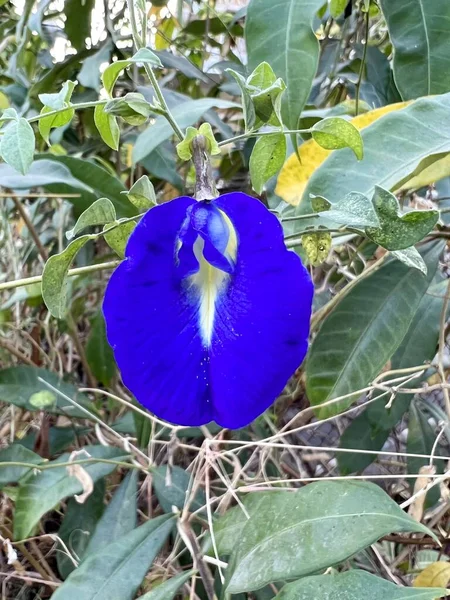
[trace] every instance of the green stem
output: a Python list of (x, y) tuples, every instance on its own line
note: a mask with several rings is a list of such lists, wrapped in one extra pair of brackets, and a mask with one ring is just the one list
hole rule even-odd
[(355, 116), (358, 116), (359, 112), (360, 89), (362, 82), (366, 60), (367, 50), (369, 38), (369, 11), (366, 12), (365, 19), (365, 42), (364, 46), (362, 59), (359, 73), (355, 91)]
[[(76, 276), (99, 271), (112, 269), (119, 265), (121, 261), (119, 260), (112, 261), (73, 269), (68, 270), (68, 276)], [(42, 275), (10, 281), (0, 283), (0, 291), (8, 290), (26, 286), (31, 284), (40, 283), (42, 280)]]
[[(160, 88), (156, 77), (151, 68), (148, 64), (144, 64), (145, 71), (154, 89), (156, 95), (165, 117), (180, 140), (184, 140), (184, 134), (176, 122), (168, 106)], [(129, 9), (133, 40), (137, 50), (139, 50), (145, 46), (138, 32), (137, 22), (135, 10), (134, 0), (127, 0), (128, 9)]]
[(309, 133), (312, 129), (302, 129), (298, 130), (294, 130), (272, 131), (264, 132), (256, 131), (248, 132), (239, 135), (219, 142), (218, 145), (223, 146), (237, 141), (254, 137), (261, 137), (269, 135), (273, 135), (275, 133), (283, 133), (284, 135), (288, 135), (302, 133)]
[(79, 110), (94, 107), (100, 105), (105, 105), (107, 102), (107, 100), (100, 100), (98, 101), (94, 101), (70, 105), (59, 109), (42, 114), (36, 116), (29, 119), (28, 118), (28, 122), (31, 123), (38, 121), (43, 118), (47, 118), (65, 111), (69, 109)]

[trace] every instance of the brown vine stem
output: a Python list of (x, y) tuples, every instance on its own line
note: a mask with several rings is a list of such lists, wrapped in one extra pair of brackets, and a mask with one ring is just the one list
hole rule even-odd
[(38, 234), (25, 208), (22, 203), (17, 196), (12, 195), (11, 197), (21, 217), (30, 233), (31, 236), (37, 247), (39, 254), (44, 262), (44, 263), (48, 260), (48, 255), (46, 250), (40, 239)]

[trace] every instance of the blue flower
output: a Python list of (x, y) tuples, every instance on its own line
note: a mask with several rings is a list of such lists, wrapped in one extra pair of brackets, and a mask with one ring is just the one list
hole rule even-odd
[(245, 426), (265, 411), (282, 391), (287, 381), (304, 359), (307, 350), (313, 287), (307, 271), (296, 254), (286, 249), (280, 222), (259, 201), (242, 193), (229, 193), (211, 201), (198, 201), (188, 197), (182, 197), (148, 210), (132, 233), (126, 249), (126, 257), (113, 274), (108, 285), (103, 306), (109, 340), (125, 384), (140, 403), (161, 418), (180, 425), (197, 426), (213, 421), (224, 427), (237, 428)]

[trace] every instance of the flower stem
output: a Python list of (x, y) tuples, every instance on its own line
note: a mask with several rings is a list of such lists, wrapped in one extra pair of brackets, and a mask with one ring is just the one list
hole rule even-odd
[(198, 135), (192, 140), (191, 145), (193, 157), (192, 157), (196, 173), (195, 198), (198, 200), (211, 200), (215, 198), (219, 195), (216, 188), (213, 176), (208, 149), (208, 143), (206, 139), (203, 135)]

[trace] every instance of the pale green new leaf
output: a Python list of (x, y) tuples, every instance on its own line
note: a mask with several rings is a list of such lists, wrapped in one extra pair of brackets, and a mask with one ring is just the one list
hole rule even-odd
[(88, 235), (84, 235), (72, 241), (63, 252), (50, 257), (45, 265), (42, 277), (42, 295), (45, 303), (50, 313), (55, 317), (61, 319), (65, 317), (68, 307), (68, 289), (67, 274), (70, 266), (78, 252), (94, 236)]
[(154, 187), (147, 175), (144, 175), (135, 182), (128, 192), (124, 192), (127, 196), (129, 201), (141, 212), (146, 211), (156, 205), (156, 196)]
[(173, 529), (175, 522), (173, 515), (165, 515), (150, 520), (122, 537), (93, 554), (89, 554), (81, 564), (53, 594), (52, 600), (111, 600), (116, 598), (122, 600), (132, 600), (157, 554)]
[(247, 9), (245, 35), (247, 48), (249, 69), (253, 70), (262, 62), (269, 63), (276, 75), (284, 81), (287, 88), (282, 100), (282, 113), (283, 123), (290, 129), (297, 129), (300, 114), (307, 100), (316, 71), (319, 57), (319, 42), (312, 29), (312, 21), (316, 13), (322, 6), (324, 0), (285, 0), (277, 2), (273, 0), (251, 0)]
[(108, 146), (114, 150), (118, 150), (120, 137), (120, 130), (115, 116), (106, 112), (103, 105), (96, 105), (94, 113), (94, 122), (103, 140)]
[(286, 136), (282, 133), (274, 133), (269, 135), (265, 135), (259, 138), (254, 146), (250, 160), (250, 174), (253, 188), (259, 195), (262, 191), (265, 183), (280, 170), (284, 162), (286, 155)]
[[(64, 84), (60, 92), (55, 94), (42, 94), (38, 97), (44, 105), (38, 125), (40, 133), (44, 140), (49, 144), (49, 137), (51, 129), (63, 126), (71, 121), (75, 112), (73, 108), (70, 108), (70, 99), (77, 82), (67, 81)], [(42, 117), (47, 113), (64, 108), (65, 106), (68, 109), (59, 113), (46, 117)]]
[[(329, 203), (330, 208), (320, 214), (341, 225), (358, 228), (370, 226), (375, 227), (379, 227), (380, 223), (372, 202), (368, 197), (357, 192), (351, 192), (342, 199), (332, 205)], [(311, 203), (314, 201), (311, 198)]]
[(312, 127), (311, 134), (314, 140), (322, 147), (328, 150), (332, 150), (346, 148), (350, 148), (355, 154), (358, 160), (362, 160), (363, 156), (363, 144), (360, 132), (352, 123), (342, 118), (336, 117), (330, 117), (319, 121)]
[(142, 48), (134, 56), (129, 59), (115, 62), (108, 66), (103, 73), (102, 77), (102, 81), (107, 93), (111, 96), (115, 84), (122, 71), (131, 64), (136, 63), (147, 63), (154, 66), (161, 67), (162, 64), (159, 58), (147, 48)]
[[(111, 223), (104, 227), (104, 231), (103, 235), (105, 240), (112, 250), (114, 250), (120, 258), (124, 258), (125, 250), (128, 240), (136, 225), (136, 221), (126, 221), (121, 224), (119, 220), (114, 223)], [(113, 225), (116, 225), (113, 229)]]
[(86, 228), (98, 225), (103, 225), (115, 221), (116, 217), (115, 207), (109, 199), (105, 198), (101, 198), (97, 200), (81, 214), (73, 228), (66, 233), (66, 236), (68, 240), (72, 239), (79, 233)]
[(226, 69), (226, 72), (230, 74), (234, 78), (241, 90), (243, 107), (243, 112), (245, 128), (245, 131), (248, 131), (252, 129), (255, 123), (256, 116), (255, 112), (255, 108), (249, 92), (246, 85), (246, 80), (241, 74), (236, 71), (232, 69)]
[(400, 509), (398, 505), (379, 487), (372, 483), (343, 481), (323, 481), (306, 486), (296, 491), (261, 492), (257, 510), (249, 511), (250, 519), (246, 520), (235, 538), (233, 550), (226, 573), (225, 590), (232, 594), (258, 589), (271, 582), (301, 577), (315, 573), (331, 565), (339, 564), (388, 533), (404, 531), (431, 532)]
[(408, 588), (396, 585), (377, 576), (358, 570), (353, 570), (342, 573), (322, 575), (305, 578), (284, 586), (274, 600), (336, 600), (340, 599), (351, 600), (433, 600), (446, 596), (446, 590), (441, 588)]
[(19, 118), (7, 125), (1, 138), (0, 153), (3, 160), (19, 172), (25, 175), (32, 163), (35, 149), (35, 137), (34, 132), (31, 126), (25, 118)]
[(422, 272), (425, 276), (427, 273), (427, 268), (425, 263), (422, 257), (416, 248), (413, 245), (412, 247), (406, 248), (402, 250), (392, 251), (391, 254), (400, 261), (409, 267), (415, 268)]
[(344, 11), (348, 3), (348, 0), (329, 0), (329, 4), (330, 12), (331, 16), (335, 19), (341, 15)]

